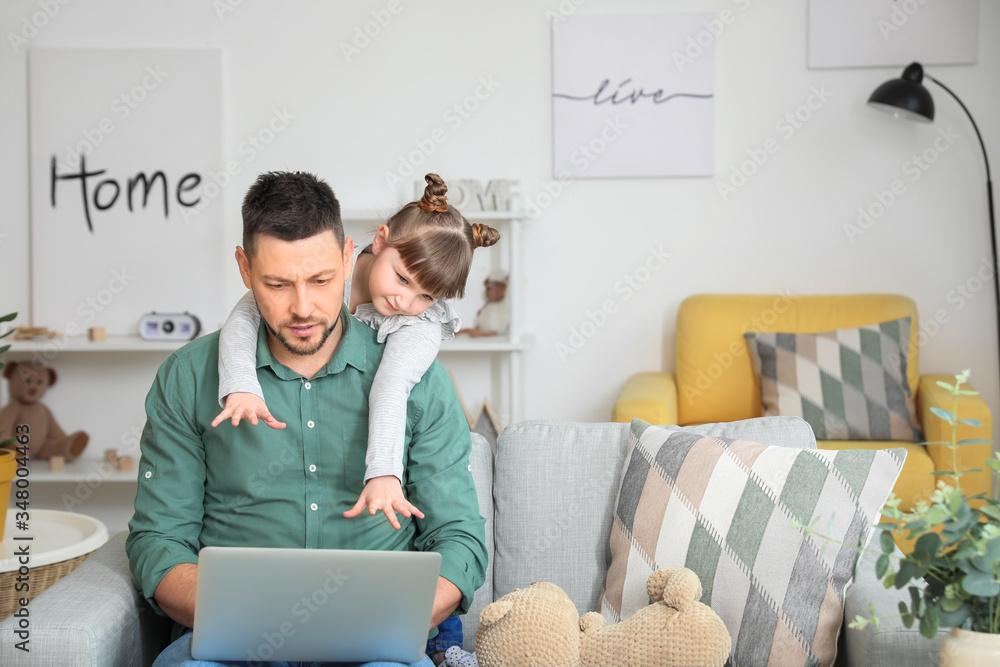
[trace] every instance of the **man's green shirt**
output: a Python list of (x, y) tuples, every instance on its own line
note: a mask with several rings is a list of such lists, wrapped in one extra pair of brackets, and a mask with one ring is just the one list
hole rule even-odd
[(135, 585), (159, 612), (152, 595), (164, 574), (181, 563), (196, 563), (199, 549), (209, 545), (435, 551), (442, 555), (441, 575), (457, 586), (464, 596), (458, 612), (465, 613), (477, 588), (484, 582), (487, 560), (484, 527), (469, 466), (471, 442), (467, 423), (447, 373), (435, 362), (410, 393), (405, 437), (403, 493), (427, 518), (398, 517), (402, 527), (395, 531), (382, 513), (347, 519), (341, 514), (353, 506), (363, 488), (368, 432), (368, 394), (383, 351), (373, 331), (342, 310), (343, 337), (330, 361), (309, 380), (276, 361), (267, 345), (264, 325), (260, 330), (257, 349), (257, 374), (271, 413), (288, 425), (281, 431), (243, 421), (237, 428), (226, 422), (213, 429), (210, 424), (220, 410), (218, 399), (218, 331), (176, 350), (160, 368), (146, 400), (147, 421), (142, 436), (138, 491), (126, 547)]

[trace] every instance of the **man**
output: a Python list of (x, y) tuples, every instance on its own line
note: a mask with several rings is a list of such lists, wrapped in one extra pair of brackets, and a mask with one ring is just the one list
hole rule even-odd
[(156, 664), (180, 664), (190, 659), (190, 634), (179, 635), (193, 624), (198, 549), (211, 545), (437, 551), (443, 558), (432, 615), (432, 628), (457, 611), (467, 610), (475, 590), (483, 583), (487, 561), (484, 530), (468, 465), (470, 442), (467, 424), (447, 375), (436, 362), (409, 395), (404, 486), (405, 496), (425, 513), (425, 518), (402, 517), (399, 531), (378, 516), (343, 517), (362, 490), (367, 442), (368, 392), (383, 351), (372, 330), (352, 318), (343, 305), (344, 285), (353, 265), (353, 240), (344, 238), (338, 202), (327, 184), (305, 173), (272, 173), (261, 175), (243, 200), (244, 244), (235, 254), (245, 285), (253, 291), (262, 317), (257, 346), (257, 374), (270, 408), (288, 419), (284, 431), (250, 425), (210, 427), (218, 408), (218, 331), (180, 348), (162, 365), (147, 398), (138, 490), (126, 548), (135, 583), (156, 611), (175, 620), (175, 640)]

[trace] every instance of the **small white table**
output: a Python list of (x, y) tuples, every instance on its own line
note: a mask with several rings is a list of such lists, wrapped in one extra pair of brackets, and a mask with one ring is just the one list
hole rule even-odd
[[(18, 530), (16, 516), (18, 509), (8, 509), (3, 539), (0, 543), (0, 573), (18, 570), (21, 564), (16, 554), (21, 547), (29, 545), (30, 561), (29, 566), (33, 569), (72, 559), (91, 552), (106, 542), (109, 536), (106, 527), (101, 521), (85, 515), (62, 511), (38, 509), (29, 510), (28, 530)], [(14, 539), (29, 537), (33, 539)]]

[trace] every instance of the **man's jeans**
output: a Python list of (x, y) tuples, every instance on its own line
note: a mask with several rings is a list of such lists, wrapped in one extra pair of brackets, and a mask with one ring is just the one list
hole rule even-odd
[[(154, 663), (154, 667), (260, 667), (264, 665), (271, 667), (400, 667), (404, 663), (374, 662), (367, 663), (285, 662), (273, 662), (261, 663), (245, 661), (236, 661), (216, 662), (195, 660), (191, 655), (191, 642), (192, 634), (188, 632), (168, 646), (158, 657)], [(431, 660), (425, 656), (423, 660), (413, 664), (409, 667), (433, 667)]]

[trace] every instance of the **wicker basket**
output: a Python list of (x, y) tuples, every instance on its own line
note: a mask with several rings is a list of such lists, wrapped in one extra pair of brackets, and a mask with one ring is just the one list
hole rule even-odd
[(0, 573), (0, 621), (8, 617), (20, 608), (20, 601), (22, 597), (32, 600), (63, 577), (71, 572), (91, 555), (92, 551), (85, 554), (66, 560), (30, 569), (30, 591), (16, 592), (15, 587), (18, 571), (12, 571)]

